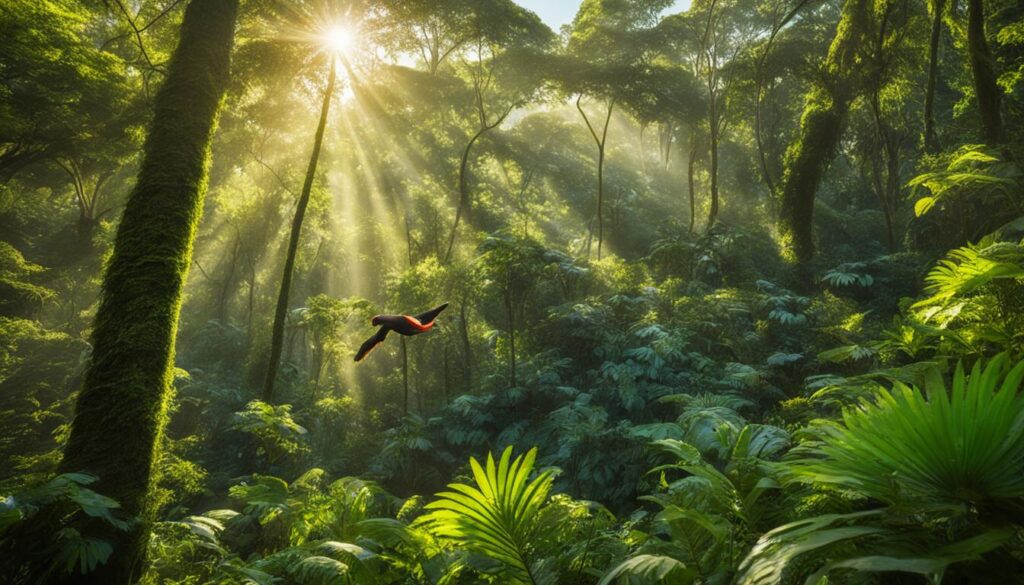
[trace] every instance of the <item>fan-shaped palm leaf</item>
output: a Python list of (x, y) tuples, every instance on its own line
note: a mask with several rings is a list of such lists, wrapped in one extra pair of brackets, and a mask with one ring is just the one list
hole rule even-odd
[(476, 486), (457, 483), (449, 484), (450, 491), (437, 494), (439, 499), (426, 505), (431, 512), (422, 519), (438, 535), (454, 541), (470, 550), (500, 562), (506, 569), (505, 582), (539, 585), (550, 581), (534, 558), (533, 541), (540, 524), (540, 514), (551, 488), (552, 476), (548, 471), (529, 481), (538, 449), (532, 449), (526, 454), (512, 459), (512, 447), (507, 447), (498, 463), (489, 453), (485, 467), (471, 457), (470, 462)]
[(950, 393), (937, 377), (927, 384), (927, 396), (917, 389), (898, 383), (891, 392), (882, 390), (875, 401), (863, 400), (860, 405), (844, 412), (843, 425), (826, 428), (825, 445), (819, 449), (824, 459), (807, 462), (802, 470), (804, 476), (816, 482), (838, 485), (891, 504), (908, 501), (936, 505), (986, 505), (1024, 497), (1024, 397), (1017, 393), (1024, 374), (1024, 361), (1007, 371), (1007, 356), (1003, 354), (992, 360), (983, 369), (980, 360), (967, 377), (961, 364), (956, 368)]

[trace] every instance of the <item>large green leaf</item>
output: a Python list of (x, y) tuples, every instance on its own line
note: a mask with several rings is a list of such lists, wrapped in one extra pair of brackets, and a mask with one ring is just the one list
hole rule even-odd
[(649, 555), (637, 555), (626, 560), (615, 567), (602, 578), (599, 585), (610, 585), (614, 583), (630, 584), (639, 583), (654, 583), (670, 585), (687, 585), (695, 581), (696, 573), (677, 560), (667, 556)]
[(825, 444), (818, 449), (823, 458), (804, 462), (797, 473), (814, 482), (835, 485), (891, 504), (914, 503), (933, 506), (994, 505), (1024, 498), (1024, 398), (1017, 393), (1024, 374), (1024, 361), (1007, 371), (1008, 359), (1002, 354), (983, 368), (981, 362), (976, 363), (969, 377), (959, 365), (950, 390), (934, 375), (926, 386), (927, 392), (896, 383), (892, 391), (881, 390), (875, 400), (863, 400), (859, 406), (844, 411), (843, 424), (828, 427), (825, 432)]
[(504, 566), (506, 582), (538, 585), (554, 581), (546, 572), (540, 571), (532, 546), (539, 525), (540, 514), (551, 488), (552, 478), (550, 472), (544, 472), (531, 481), (529, 477), (534, 465), (537, 449), (532, 449), (526, 454), (512, 459), (512, 448), (508, 446), (497, 463), (489, 453), (484, 466), (471, 457), (470, 462), (476, 486), (454, 483), (448, 486), (452, 491), (437, 494), (439, 499), (426, 505), (431, 512), (421, 520), (440, 536), (454, 541), (469, 550), (496, 560)]

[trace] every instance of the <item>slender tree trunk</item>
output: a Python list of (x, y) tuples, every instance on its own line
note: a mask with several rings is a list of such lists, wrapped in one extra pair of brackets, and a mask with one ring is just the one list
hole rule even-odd
[(336, 81), (335, 63), (332, 57), (329, 64), (330, 69), (328, 82), (325, 92), (320, 116), (314, 139), (313, 147), (302, 191), (299, 198), (293, 220), (272, 330), (270, 354), (262, 395), (263, 401), (270, 402), (274, 401), (274, 389), (283, 347), (285, 322), (287, 317), (290, 289), (301, 231), (313, 184), (328, 116), (330, 104)]
[(691, 128), (689, 143), (689, 148), (687, 172), (689, 203), (690, 208), (689, 227), (688, 231), (692, 234), (695, 229), (696, 205), (695, 178), (696, 150), (696, 132), (695, 128)]
[[(871, 97), (871, 107), (875, 123), (878, 140), (885, 170), (885, 182), (881, 181), (881, 171), (875, 170), (875, 185), (886, 226), (886, 234), (889, 253), (896, 252), (896, 242), (894, 222), (894, 207), (898, 195), (900, 182), (899, 173), (899, 145), (891, 135), (891, 129), (887, 127), (883, 118), (880, 100), (879, 91), (874, 90)], [(873, 153), (872, 160), (873, 167), (878, 168), (877, 161), (878, 153)]]
[(598, 193), (596, 214), (598, 230), (597, 247), (597, 258), (599, 262), (602, 257), (604, 226), (603, 210), (604, 188), (604, 181), (603, 174), (605, 155), (604, 143), (600, 145), (598, 155)]
[(639, 130), (639, 142), (642, 175), (646, 181), (648, 177), (647, 160), (645, 150), (645, 142), (644, 138), (646, 127), (646, 123), (641, 123)]
[[(604, 231), (603, 216), (604, 180), (603, 172), (606, 148), (607, 136), (609, 126), (614, 107), (614, 100), (609, 102), (607, 112), (602, 131), (599, 137), (581, 105), (582, 94), (576, 101), (577, 109), (583, 118), (594, 140), (598, 150), (597, 169), (597, 207), (596, 214), (598, 230), (597, 258), (599, 262), (602, 258), (603, 236)], [(588, 256), (590, 246), (588, 241)]]
[(234, 283), (240, 245), (240, 237), (236, 235), (235, 244), (232, 249), (232, 253), (228, 265), (228, 270), (222, 281), (221, 288), (219, 292), (217, 309), (218, 320), (223, 324), (227, 324), (227, 309), (228, 301), (231, 291), (231, 285)]
[(984, 7), (983, 0), (968, 0), (968, 22), (967, 33), (968, 55), (973, 74), (977, 105), (981, 121), (981, 129), (982, 137), (986, 144), (993, 146), (1002, 142), (1002, 122), (1000, 110), (1001, 98), (1001, 90), (998, 85), (992, 56), (986, 39)]
[(662, 147), (660, 153), (664, 169), (667, 170), (669, 166), (671, 158), (671, 152), (675, 128), (673, 123), (665, 123), (660, 133), (660, 139)]
[(459, 185), (459, 200), (453, 225), (451, 231), (443, 262), (445, 265), (449, 262), (452, 253), (457, 232), (464, 209), (469, 205), (469, 196), (467, 182), (467, 177), (468, 163), (471, 150), (476, 141), (486, 132), (487, 128), (483, 127), (475, 133), (467, 144), (463, 152), (460, 165), (458, 181)]
[(786, 157), (786, 168), (781, 188), (780, 227), (785, 256), (801, 265), (813, 258), (815, 251), (813, 236), (813, 214), (816, 195), (822, 176), (832, 160), (841, 137), (849, 106), (856, 93), (858, 70), (856, 60), (858, 48), (866, 45), (865, 34), (869, 28), (871, 4), (868, 0), (845, 0), (840, 21), (824, 66), (825, 81), (809, 92), (797, 136)]
[(413, 244), (411, 226), (408, 214), (406, 211), (404, 219), (407, 249), (408, 265), (410, 268), (414, 265), (413, 254)]
[(246, 333), (248, 338), (251, 339), (253, 317), (254, 317), (255, 296), (256, 282), (256, 271), (255, 260), (251, 256), (248, 260), (249, 268), (248, 297), (247, 302)]
[(778, 23), (774, 25), (758, 61), (756, 68), (755, 122), (754, 129), (755, 141), (758, 153), (762, 176), (771, 196), (775, 195), (777, 186), (769, 170), (763, 136), (763, 106), (765, 87), (765, 66), (775, 40), (782, 29), (801, 11), (809, 4), (811, 0), (800, 0)]
[[(880, 164), (875, 152), (870, 156), (872, 181), (873, 187), (879, 200), (880, 209), (882, 210), (886, 228), (886, 238), (888, 249), (890, 253), (895, 252), (896, 243), (890, 198), (892, 194), (892, 185), (891, 166), (888, 160)], [(883, 182), (881, 166), (886, 167), (886, 178)]]
[(897, 241), (895, 229), (895, 205), (898, 200), (900, 182), (899, 177), (899, 163), (898, 154), (894, 152), (889, 158), (888, 163), (886, 198), (883, 209), (886, 226), (886, 230), (888, 249), (891, 254), (897, 252)]
[(933, 9), (928, 57), (928, 71), (924, 104), (924, 127), (923, 146), (926, 153), (938, 152), (941, 148), (935, 126), (934, 107), (934, 100), (938, 74), (938, 62), (943, 18), (945, 10), (946, 0), (932, 0)]
[(405, 336), (400, 336), (402, 361), (403, 402), (403, 414), (407, 416), (409, 413), (409, 393), (408, 356), (407, 344)]
[(707, 226), (706, 230), (711, 230), (717, 218), (719, 211), (719, 199), (718, 178), (719, 156), (719, 116), (716, 97), (712, 92), (709, 109), (710, 151), (710, 191), (711, 199)]
[(459, 223), (464, 211), (468, 214), (471, 205), (467, 182), (467, 175), (469, 168), (469, 159), (471, 150), (475, 143), (486, 133), (501, 125), (511, 112), (515, 105), (511, 105), (491, 123), (487, 123), (487, 116), (483, 104), (483, 94), (477, 93), (477, 99), (479, 104), (480, 128), (471, 138), (464, 150), (461, 160), (459, 172), (459, 201), (456, 212), (456, 216), (453, 224), (443, 262), (445, 265), (449, 262), (453, 249)]
[(776, 184), (769, 169), (763, 135), (763, 101), (764, 85), (763, 81), (759, 77), (757, 88), (757, 92), (755, 104), (755, 120), (754, 131), (755, 139), (759, 160), (759, 167), (761, 171), (762, 177), (769, 191), (770, 195), (774, 196), (776, 189)]
[(460, 312), (459, 321), (460, 335), (463, 346), (463, 362), (464, 392), (468, 392), (472, 389), (473, 371), (472, 349), (468, 332), (468, 322), (466, 308), (466, 300), (464, 296), (460, 303)]
[(450, 382), (449, 342), (446, 334), (446, 337), (443, 348), (443, 378), (444, 382), (443, 387), (443, 396), (445, 405), (450, 404), (449, 390)]
[(75, 583), (125, 584), (135, 582), (141, 575), (141, 564), (149, 534), (147, 496), (153, 481), (153, 463), (158, 459), (172, 377), (175, 338), (183, 288), (191, 261), (194, 238), (203, 207), (212, 134), (228, 77), (238, 0), (192, 0), (186, 9), (166, 79), (155, 97), (154, 112), (136, 185), (127, 201), (104, 278), (103, 292), (95, 321), (92, 358), (79, 397), (68, 443), (60, 468), (62, 472), (89, 472), (100, 479), (92, 488), (118, 501), (124, 513), (144, 520), (126, 532), (115, 532), (102, 523), (82, 519), (79, 529), (85, 534), (104, 538), (114, 546), (110, 559), (90, 574), (74, 576)]
[(510, 358), (510, 387), (513, 388), (517, 387), (517, 377), (516, 372), (517, 368), (516, 359), (516, 350), (515, 327), (514, 312), (511, 291), (507, 291), (505, 299), (509, 332)]

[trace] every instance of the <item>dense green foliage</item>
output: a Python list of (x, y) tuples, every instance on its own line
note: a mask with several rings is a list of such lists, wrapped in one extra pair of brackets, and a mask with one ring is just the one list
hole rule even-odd
[[(1008, 583), (1024, 569), (1024, 141), (1024, 11), (1007, 0), (934, 1), (796, 0), (583, 0), (560, 32), (513, 0), (0, 0), (0, 581), (5, 583), (570, 585), (685, 584)], [(414, 314), (448, 301), (432, 331), (411, 338), (393, 333), (362, 362), (351, 360), (377, 314)]]

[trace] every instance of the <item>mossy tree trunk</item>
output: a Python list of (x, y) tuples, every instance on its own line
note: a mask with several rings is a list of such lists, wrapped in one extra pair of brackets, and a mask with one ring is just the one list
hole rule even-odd
[(841, 17), (822, 72), (823, 79), (808, 94), (797, 137), (787, 152), (785, 168), (781, 189), (781, 200), (779, 224), (785, 255), (791, 260), (801, 263), (808, 261), (814, 256), (813, 215), (816, 193), (823, 175), (833, 158), (840, 139), (850, 104), (856, 96), (858, 71), (862, 65), (858, 60), (858, 48), (865, 45), (865, 36), (870, 26), (872, 4), (866, 0), (845, 0)]
[(982, 137), (986, 144), (993, 146), (1002, 142), (1001, 93), (994, 67), (994, 61), (986, 39), (984, 7), (983, 0), (969, 0), (968, 5), (967, 50), (973, 76), (977, 105), (980, 117)]
[(302, 190), (299, 197), (291, 229), (282, 278), (278, 296), (272, 329), (270, 353), (263, 389), (262, 400), (272, 403), (274, 399), (274, 390), (284, 344), (284, 329), (287, 318), (290, 290), (304, 217), (309, 201), (317, 167), (328, 116), (330, 104), (336, 82), (336, 70), (334, 60), (331, 58), (328, 82), (322, 104), (321, 112), (314, 138), (314, 142)]
[(153, 482), (153, 471), (165, 422), (174, 360), (175, 338), (183, 288), (191, 261), (193, 244), (206, 190), (210, 144), (228, 77), (238, 0), (192, 0), (185, 11), (178, 43), (165, 81), (155, 98), (154, 112), (136, 185), (127, 201), (104, 279), (102, 296), (95, 321), (92, 358), (80, 394), (61, 470), (67, 472), (85, 471), (99, 477), (95, 490), (117, 500), (125, 513), (143, 519), (129, 532), (113, 533), (104, 525), (90, 522), (84, 530), (111, 541), (115, 549), (109, 560), (87, 576), (75, 576), (78, 583), (124, 584), (138, 580), (147, 539), (147, 495)]

